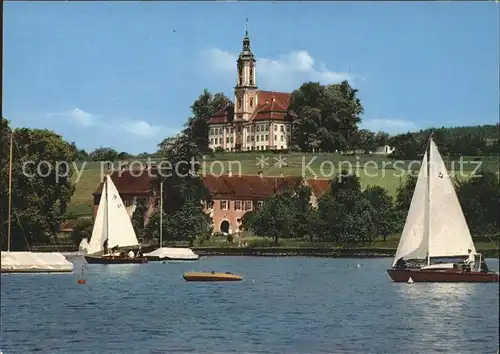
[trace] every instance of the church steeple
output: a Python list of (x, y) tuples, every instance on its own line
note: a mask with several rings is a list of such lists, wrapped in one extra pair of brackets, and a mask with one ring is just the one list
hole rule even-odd
[(255, 64), (256, 60), (254, 55), (251, 50), (250, 45), (250, 39), (248, 33), (248, 19), (247, 17), (245, 27), (245, 34), (244, 38), (242, 42), (242, 50), (239, 56), (237, 61), (238, 69), (238, 76), (237, 87), (256, 87), (255, 80)]
[(258, 103), (255, 67), (256, 61), (255, 57), (250, 48), (250, 40), (248, 32), (248, 18), (245, 24), (245, 35), (242, 42), (242, 50), (237, 59), (237, 83), (235, 87), (235, 122), (242, 121), (248, 121)]

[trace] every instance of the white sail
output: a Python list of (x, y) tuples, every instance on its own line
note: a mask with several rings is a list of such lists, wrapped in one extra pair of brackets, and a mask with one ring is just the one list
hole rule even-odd
[(139, 243), (132, 225), (131, 219), (121, 198), (110, 176), (107, 176), (108, 208), (108, 245), (110, 248), (115, 246), (124, 247), (139, 246)]
[(393, 262), (393, 267), (399, 258), (407, 259), (425, 259), (427, 254), (426, 212), (428, 199), (427, 183), (428, 179), (427, 172), (427, 151), (424, 155), (412, 198), (405, 224)]
[(430, 168), (429, 179), (430, 185), (429, 196), (430, 200), (429, 207), (429, 257), (442, 257), (465, 256), (468, 254), (468, 249), (472, 249), (472, 253), (477, 253), (465, 218), (456, 193), (453, 183), (435, 143), (431, 139), (430, 144)]
[(103, 244), (107, 237), (106, 231), (107, 225), (106, 226), (107, 221), (106, 214), (107, 207), (106, 188), (106, 179), (104, 182), (100, 200), (97, 213), (94, 222), (93, 229), (89, 245), (88, 244), (87, 253), (92, 254), (97, 253), (103, 251)]
[(96, 217), (90, 242), (87, 252), (89, 254), (94, 254), (103, 251), (103, 244), (107, 238), (109, 249), (115, 246), (124, 247), (135, 247), (139, 245), (130, 217), (114, 184), (110, 176), (106, 176)]

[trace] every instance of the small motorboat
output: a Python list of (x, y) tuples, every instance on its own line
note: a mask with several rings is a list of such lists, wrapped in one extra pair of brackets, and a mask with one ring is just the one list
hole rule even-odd
[(240, 281), (243, 279), (241, 276), (227, 272), (224, 273), (211, 271), (213, 272), (185, 272), (182, 277), (187, 281), (206, 281), (204, 282), (211, 281)]

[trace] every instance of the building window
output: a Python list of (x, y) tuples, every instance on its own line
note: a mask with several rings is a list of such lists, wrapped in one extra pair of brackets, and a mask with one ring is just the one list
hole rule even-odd
[(257, 125), (256, 128), (256, 132), (260, 132), (260, 125)]
[(251, 126), (251, 132), (253, 133), (255, 131), (255, 127), (253, 126)]
[(252, 106), (253, 108), (253, 98), (250, 98), (249, 104), (251, 108)]
[(129, 199), (125, 198), (124, 200), (123, 198), (123, 202), (126, 207), (129, 207), (132, 203), (133, 202)]
[(274, 125), (274, 131), (277, 131), (278, 128), (277, 125)]
[(275, 142), (276, 141), (278, 140), (277, 135), (274, 136), (274, 137)]
[(220, 209), (223, 210), (227, 210), (227, 201), (220, 201)]
[(260, 135), (257, 135), (256, 137), (256, 141), (259, 141)]
[(269, 125), (265, 125), (265, 130), (266, 132), (269, 131)]
[(290, 127), (288, 124), (286, 127), (286, 131), (289, 132), (290, 131)]
[(230, 143), (233, 143), (233, 137), (230, 137)]
[(229, 137), (226, 138), (226, 143), (229, 143)]
[(254, 141), (254, 136), (251, 136), (251, 141)]
[(263, 201), (257, 201), (257, 208), (261, 208), (263, 205)]
[(238, 99), (238, 108), (242, 108), (242, 99), (240, 96)]
[(252, 209), (252, 203), (253, 205), (252, 201), (245, 201), (245, 211), (251, 211)]
[(283, 132), (284, 132), (284, 126), (282, 125), (280, 125), (280, 131)]
[(214, 143), (214, 139), (212, 137), (210, 140), (210, 144), (213, 144)]
[(283, 135), (280, 136), (282, 142), (283, 140), (284, 142), (284, 138)]
[(250, 140), (250, 136), (247, 136), (246, 138), (247, 144)]
[(235, 201), (234, 204), (234, 210), (241, 210), (241, 201)]

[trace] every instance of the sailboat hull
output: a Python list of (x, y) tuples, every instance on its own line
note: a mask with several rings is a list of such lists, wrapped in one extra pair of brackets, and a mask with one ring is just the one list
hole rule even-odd
[(145, 258), (137, 258), (117, 257), (113, 258), (109, 257), (88, 256), (84, 256), (85, 260), (90, 264), (137, 264), (148, 263), (148, 260)]
[(500, 275), (497, 273), (487, 272), (465, 272), (457, 269), (441, 270), (430, 270), (426, 271), (416, 269), (412, 270), (406, 269), (388, 269), (387, 271), (389, 275), (394, 282), (407, 282), (411, 276), (413, 282), (452, 282), (475, 283), (481, 283), (500, 282)]

